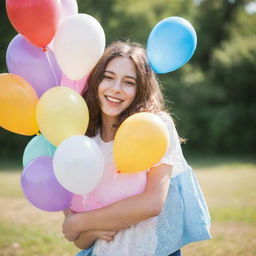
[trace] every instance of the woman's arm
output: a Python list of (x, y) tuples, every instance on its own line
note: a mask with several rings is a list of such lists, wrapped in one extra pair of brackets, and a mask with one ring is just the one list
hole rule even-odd
[(94, 232), (88, 231), (84, 231), (86, 232), (82, 232), (79, 237), (75, 240), (73, 242), (76, 247), (80, 249), (87, 249), (94, 243), (97, 238), (93, 233)]
[(63, 232), (68, 240), (74, 241), (81, 232), (91, 230), (119, 230), (127, 228), (144, 220), (158, 215), (160, 214), (166, 198), (170, 182), (172, 166), (163, 164), (162, 165), (152, 168), (148, 174), (146, 187), (144, 192), (140, 194), (121, 200), (103, 208), (84, 213), (74, 214), (70, 218), (66, 218), (63, 224)]
[(88, 231), (82, 232), (79, 236), (74, 242), (75, 246), (79, 248), (80, 249), (86, 249), (92, 246), (96, 239), (102, 239), (109, 242), (114, 240), (114, 237), (117, 233), (117, 231), (109, 231), (105, 230), (101, 231), (96, 230), (92, 231)]

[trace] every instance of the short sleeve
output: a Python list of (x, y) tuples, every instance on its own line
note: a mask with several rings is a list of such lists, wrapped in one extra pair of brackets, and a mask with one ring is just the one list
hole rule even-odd
[(172, 172), (172, 176), (175, 176), (180, 173), (186, 170), (186, 162), (183, 156), (179, 137), (174, 123), (172, 119), (167, 113), (162, 112), (158, 114), (166, 124), (169, 134), (170, 141), (169, 146), (164, 156), (158, 163), (153, 166), (155, 167), (164, 164), (171, 165), (173, 168)]

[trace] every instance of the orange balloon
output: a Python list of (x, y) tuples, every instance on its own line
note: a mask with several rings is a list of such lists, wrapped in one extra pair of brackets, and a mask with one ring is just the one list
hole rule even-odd
[(118, 129), (115, 136), (114, 140), (113, 153), (115, 164), (120, 173), (134, 173), (145, 170), (152, 167), (155, 164), (159, 162), (166, 152), (170, 142), (168, 129), (164, 121), (160, 117), (152, 113), (142, 112), (133, 115), (127, 118), (121, 125)]
[(36, 93), (33, 88), (26, 80), (19, 76), (14, 74), (0, 74), (0, 126), (12, 132), (17, 133), (23, 135), (33, 135), (38, 132), (38, 128), (35, 117), (35, 113), (36, 105), (38, 101), (38, 97)]

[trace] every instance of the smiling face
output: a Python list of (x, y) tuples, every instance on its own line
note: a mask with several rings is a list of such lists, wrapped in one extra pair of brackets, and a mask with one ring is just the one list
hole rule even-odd
[(130, 106), (134, 99), (136, 94), (136, 90), (137, 86), (136, 81), (136, 72), (135, 67), (133, 63), (129, 57), (116, 57), (110, 61), (106, 67), (104, 74), (104, 78), (99, 85), (98, 90), (98, 97), (100, 102), (101, 114), (103, 119), (108, 118), (115, 120), (117, 120), (119, 115)]

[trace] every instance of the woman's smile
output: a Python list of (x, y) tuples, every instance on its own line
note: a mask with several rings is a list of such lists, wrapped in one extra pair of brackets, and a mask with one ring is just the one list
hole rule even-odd
[(105, 97), (107, 100), (108, 101), (111, 103), (118, 103), (115, 105), (117, 105), (123, 102), (123, 100), (116, 97), (105, 95)]

